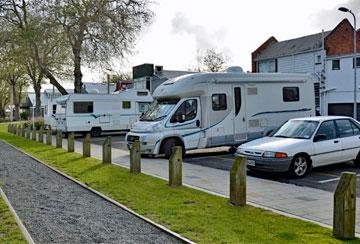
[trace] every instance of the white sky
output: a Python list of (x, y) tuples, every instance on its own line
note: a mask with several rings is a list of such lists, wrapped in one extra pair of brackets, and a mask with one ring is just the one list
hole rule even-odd
[[(320, 32), (322, 29), (329, 30), (334, 28), (343, 18), (348, 17), (353, 22), (351, 14), (336, 11), (340, 5), (352, 8), (355, 12), (359, 14), (360, 0), (304, 0), (300, 1), (282, 0), (253, 0), (249, 1), (233, 0), (223, 0), (219, 1), (209, 0), (154, 0), (158, 2), (153, 5), (153, 10), (156, 16), (152, 24), (141, 33), (137, 42), (134, 55), (126, 60), (119, 61), (114, 65), (113, 70), (124, 70), (130, 72), (132, 66), (144, 63), (153, 63), (157, 65), (163, 65), (165, 69), (186, 70), (190, 67), (195, 65), (195, 58), (198, 48), (202, 53), (208, 48), (213, 48), (224, 53), (229, 58), (228, 65), (242, 66), (245, 71), (251, 70), (251, 53), (272, 35), (280, 41)], [(94, 82), (104, 80), (101, 70), (95, 72), (84, 69), (84, 81), (90, 81)]]

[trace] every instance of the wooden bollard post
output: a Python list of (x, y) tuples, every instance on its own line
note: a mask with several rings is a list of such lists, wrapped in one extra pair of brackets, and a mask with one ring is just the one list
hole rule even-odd
[(31, 139), (34, 141), (36, 141), (36, 128), (33, 128), (31, 132)]
[(105, 163), (111, 163), (112, 159), (111, 148), (111, 141), (112, 141), (110, 136), (108, 136), (105, 140), (103, 144), (103, 145), (102, 162)]
[(62, 131), (60, 130), (58, 130), (56, 136), (56, 148), (62, 148)]
[(91, 137), (89, 133), (87, 133), (83, 141), (83, 157), (91, 157)]
[(26, 133), (25, 126), (24, 124), (21, 129), (21, 136), (25, 138), (26, 137)]
[(355, 230), (356, 196), (356, 174), (348, 172), (343, 172), (334, 194), (333, 224), (333, 234), (336, 238), (345, 239), (355, 239)]
[(26, 130), (26, 139), (31, 139), (31, 131), (29, 126)]
[(176, 146), (172, 148), (172, 153), (169, 159), (169, 186), (174, 187), (183, 185), (182, 184), (182, 147), (178, 146)]
[(75, 141), (75, 134), (76, 133), (72, 132), (68, 135), (67, 143), (68, 141), (68, 152), (74, 152), (75, 148), (75, 147), (74, 143), (75, 145), (74, 139)]
[(130, 173), (134, 174), (138, 174), (141, 173), (141, 159), (140, 142), (138, 141), (134, 141), (130, 150)]
[(10, 133), (11, 131), (11, 124), (8, 124), (7, 128), (7, 132)]
[(46, 134), (46, 144), (51, 146), (52, 144), (52, 132), (51, 127), (49, 127)]
[(43, 130), (43, 126), (42, 128), (41, 126), (38, 132), (38, 142), (44, 143), (43, 142), (43, 138), (44, 140), (43, 134), (44, 134)]
[(19, 136), (20, 136), (20, 133), (21, 125), (17, 125), (19, 126), (16, 126), (16, 135)]
[(247, 163), (247, 159), (244, 157), (236, 157), (231, 169), (230, 174), (230, 203), (236, 206), (245, 206), (246, 204), (246, 183)]

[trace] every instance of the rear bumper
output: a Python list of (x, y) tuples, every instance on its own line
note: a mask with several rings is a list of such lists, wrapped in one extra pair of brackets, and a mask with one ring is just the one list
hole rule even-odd
[(255, 166), (247, 165), (248, 168), (251, 169), (262, 171), (273, 172), (287, 172), (289, 169), (292, 162), (292, 157), (284, 158), (271, 158), (257, 157), (245, 155), (240, 154), (239, 156), (245, 156), (248, 160), (252, 160), (255, 162)]

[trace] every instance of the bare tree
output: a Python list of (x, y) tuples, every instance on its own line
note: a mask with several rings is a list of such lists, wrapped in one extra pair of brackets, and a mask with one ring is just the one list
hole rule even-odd
[(116, 56), (123, 57), (125, 53), (129, 52), (132, 48), (137, 35), (144, 25), (152, 19), (153, 13), (149, 10), (149, 0), (89, 0), (85, 1), (77, 0), (50, 0), (45, 2), (44, 9), (49, 13), (48, 15), (54, 17), (54, 22), (62, 26), (64, 32), (73, 54), (74, 76), (74, 86), (76, 94), (82, 91), (82, 73), (81, 68), (82, 60), (89, 63), (98, 62), (107, 62), (111, 57)]
[(206, 53), (202, 60), (203, 65), (205, 66), (207, 71), (212, 72), (218, 72), (223, 69), (226, 62), (225, 58), (221, 52), (216, 52), (216, 50), (212, 49), (208, 49), (206, 52)]
[(218, 72), (223, 69), (226, 63), (226, 57), (220, 52), (218, 52), (214, 49), (207, 49), (205, 54), (201, 56), (200, 50), (197, 50), (197, 52), (195, 58), (196, 64), (193, 66), (188, 69), (190, 70), (200, 72)]

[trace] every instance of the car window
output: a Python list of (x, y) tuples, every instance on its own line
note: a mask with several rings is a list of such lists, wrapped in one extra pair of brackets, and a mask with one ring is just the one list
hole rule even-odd
[(343, 120), (336, 120), (337, 129), (339, 137), (346, 137), (353, 136), (354, 134), (353, 128), (350, 121), (346, 119), (341, 119)]
[(354, 135), (359, 135), (360, 134), (360, 130), (358, 126), (352, 121), (351, 120), (351, 124), (353, 131)]
[[(195, 99), (191, 99), (184, 102), (179, 106), (177, 110), (172, 117), (170, 121), (172, 123), (189, 121), (194, 119), (195, 117), (196, 119), (197, 111), (197, 100)], [(184, 121), (182, 121), (182, 116), (186, 117)]]
[(318, 140), (321, 141), (335, 139), (336, 137), (336, 130), (335, 125), (333, 121), (326, 121), (322, 123), (319, 128), (316, 135), (322, 135), (327, 136), (322, 139)]

